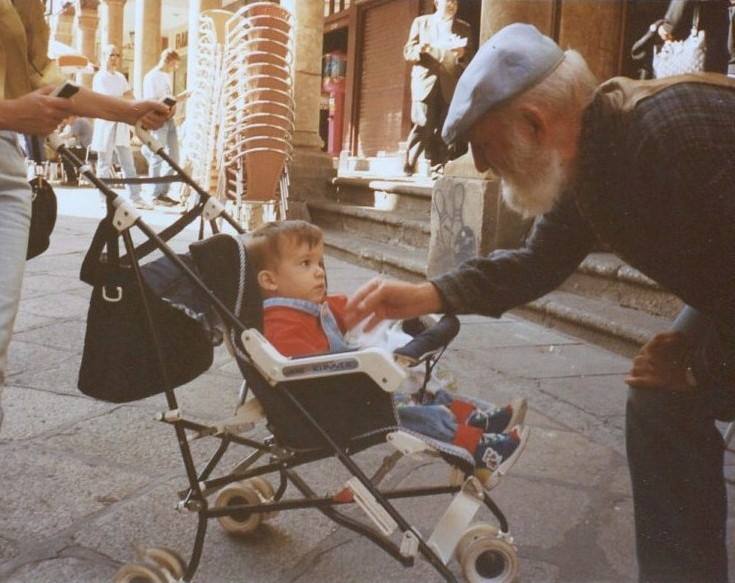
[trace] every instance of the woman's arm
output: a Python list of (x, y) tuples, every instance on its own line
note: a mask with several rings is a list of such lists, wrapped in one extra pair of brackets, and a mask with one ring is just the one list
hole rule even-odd
[(128, 100), (104, 95), (81, 87), (79, 92), (72, 98), (73, 108), (73, 113), (82, 117), (100, 118), (112, 121), (119, 121), (134, 125), (141, 119), (146, 128), (157, 129), (169, 118), (169, 108), (160, 102), (149, 100)]

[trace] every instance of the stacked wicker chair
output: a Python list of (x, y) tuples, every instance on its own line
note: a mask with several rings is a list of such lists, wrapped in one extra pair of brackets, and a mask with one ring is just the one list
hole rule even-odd
[(219, 142), (220, 166), (218, 192), (235, 205), (234, 211), (244, 226), (252, 228), (265, 221), (285, 217), (288, 186), (286, 166), (291, 157), (294, 126), (292, 17), (285, 8), (269, 2), (257, 2), (241, 8), (226, 24), (222, 76), (222, 116)]

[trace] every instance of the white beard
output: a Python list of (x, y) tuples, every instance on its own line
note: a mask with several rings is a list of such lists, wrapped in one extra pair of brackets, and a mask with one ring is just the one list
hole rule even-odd
[(541, 150), (521, 142), (516, 142), (515, 151), (514, 170), (506, 172), (502, 177), (500, 187), (503, 198), (508, 206), (526, 218), (535, 217), (550, 211), (567, 185), (567, 174), (562, 165), (559, 153), (553, 149)]

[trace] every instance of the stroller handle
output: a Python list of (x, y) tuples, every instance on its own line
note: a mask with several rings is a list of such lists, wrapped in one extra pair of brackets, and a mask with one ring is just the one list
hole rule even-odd
[(138, 121), (135, 126), (135, 134), (141, 141), (145, 145), (152, 151), (157, 154), (165, 147), (153, 136), (153, 135), (148, 129), (144, 128), (141, 121)]
[(442, 317), (436, 324), (421, 331), (408, 343), (404, 346), (395, 350), (394, 354), (401, 356), (416, 364), (422, 361), (435, 352), (444, 348), (455, 338), (459, 331), (460, 327), (460, 323), (457, 317), (453, 315), (447, 314)]

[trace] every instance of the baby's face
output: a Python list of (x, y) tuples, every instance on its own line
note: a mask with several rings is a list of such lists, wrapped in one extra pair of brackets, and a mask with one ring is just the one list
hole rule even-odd
[(275, 295), (279, 296), (306, 300), (317, 303), (323, 302), (326, 296), (326, 278), (324, 264), (324, 249), (323, 242), (311, 247), (306, 243), (287, 243), (281, 253), (281, 260), (273, 275), (276, 283)]

